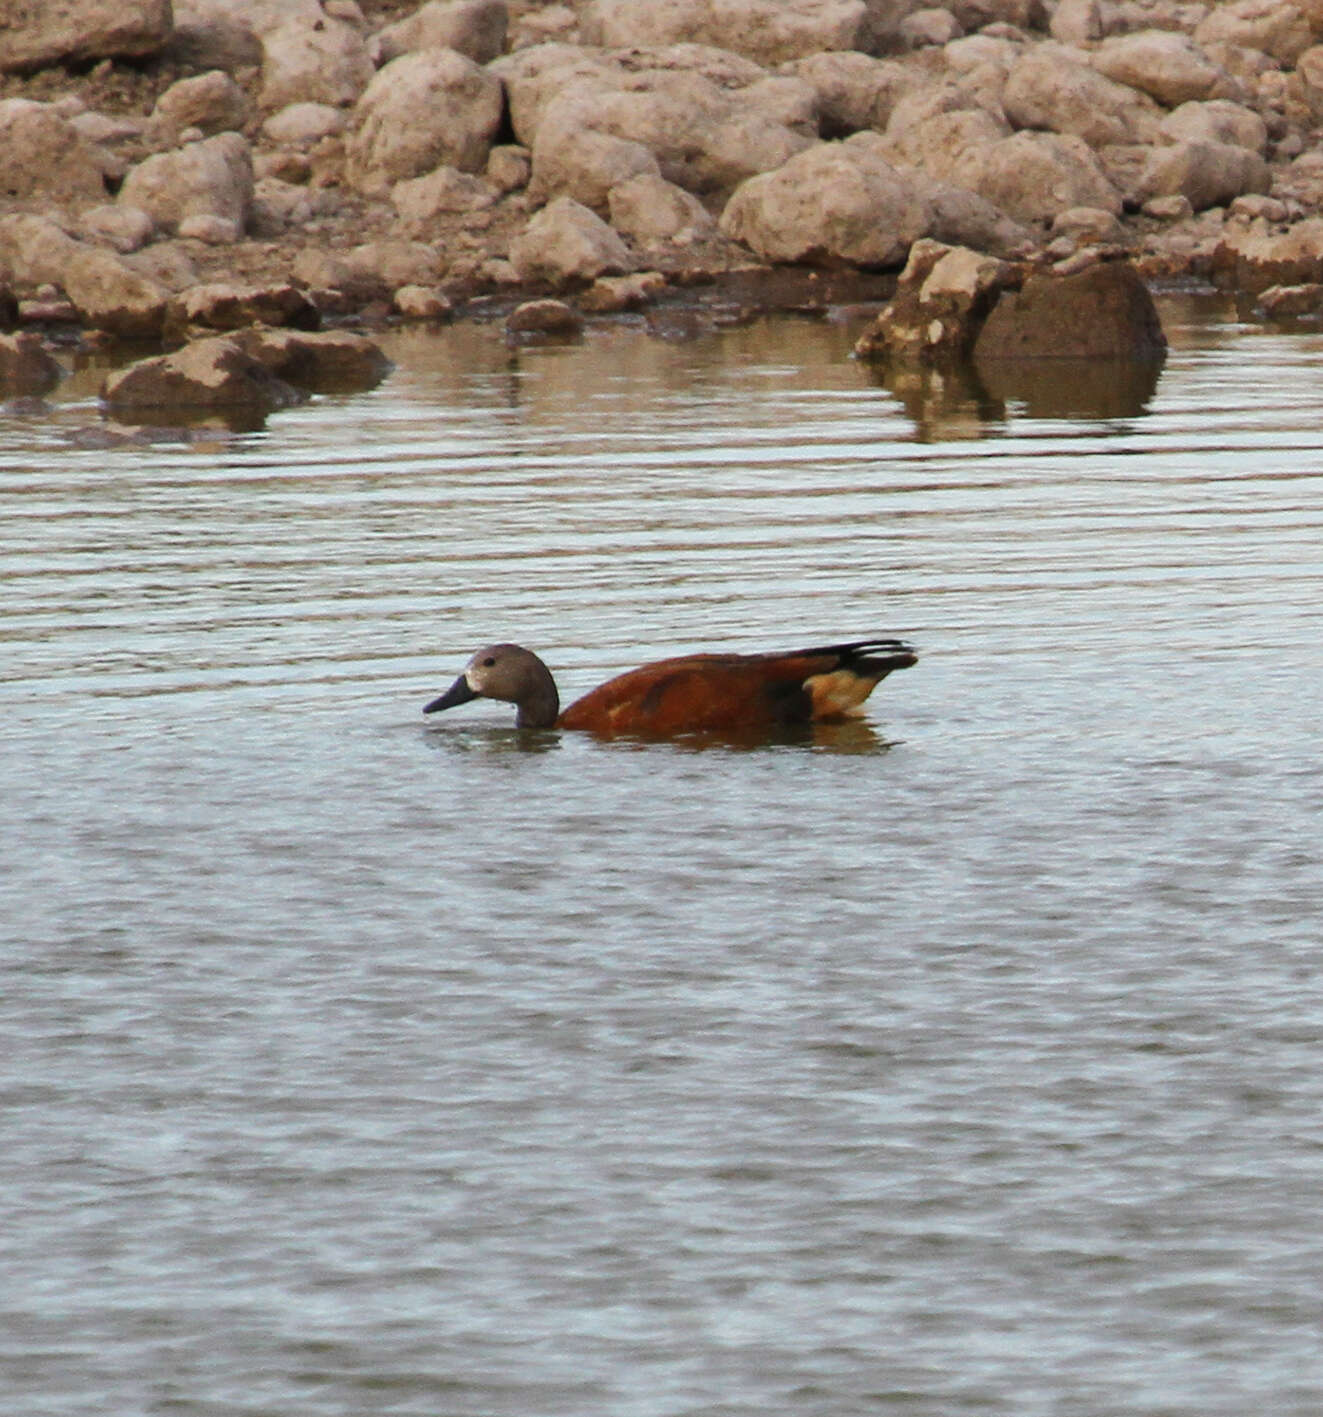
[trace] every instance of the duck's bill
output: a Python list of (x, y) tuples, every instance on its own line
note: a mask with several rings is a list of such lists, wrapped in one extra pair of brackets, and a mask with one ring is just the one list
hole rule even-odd
[(470, 701), (478, 697), (462, 674), (444, 693), (424, 706), (422, 713), (428, 714), (444, 710)]

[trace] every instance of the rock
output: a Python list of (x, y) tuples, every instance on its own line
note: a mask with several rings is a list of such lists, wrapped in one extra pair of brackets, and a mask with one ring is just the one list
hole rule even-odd
[(153, 280), (137, 272), (108, 250), (74, 242), (59, 282), (87, 325), (124, 338), (156, 337), (160, 334), (166, 313), (167, 292)]
[(347, 260), (354, 278), (361, 284), (378, 284), (390, 289), (412, 284), (434, 284), (442, 272), (442, 261), (435, 247), (415, 240), (385, 240), (362, 243), (347, 252)]
[(886, 136), (892, 146), (892, 161), (919, 169), (934, 179), (969, 186), (958, 174), (977, 164), (978, 156), (1010, 136), (1010, 129), (1004, 119), (979, 106), (964, 106), (948, 109), (941, 107), (943, 94), (931, 95), (929, 104), (899, 103), (888, 126)]
[(151, 240), (155, 231), (155, 225), (150, 216), (138, 208), (125, 205), (103, 204), (83, 213), (81, 227), (84, 234), (92, 239), (106, 243), (123, 255), (139, 250)]
[(413, 320), (442, 321), (450, 319), (454, 313), (453, 303), (439, 288), (422, 285), (405, 285), (395, 291), (392, 302), (396, 311), (404, 318)]
[(160, 96), (152, 113), (152, 128), (156, 133), (177, 135), (189, 128), (197, 128), (207, 135), (242, 128), (250, 116), (250, 104), (244, 91), (223, 69), (211, 71), (177, 81)]
[(1184, 195), (1176, 194), (1167, 196), (1150, 198), (1143, 203), (1141, 209), (1144, 215), (1157, 220), (1172, 222), (1184, 221), (1193, 215), (1193, 206)]
[(227, 283), (211, 283), (194, 287), (172, 301), (167, 318), (167, 330), (203, 327), (218, 330), (236, 330), (252, 325), (288, 326), (304, 330), (316, 330), (320, 324), (320, 314), (304, 292), (290, 284), (264, 286)]
[(1255, 293), (1276, 285), (1294, 285), (1314, 282), (1323, 268), (1323, 218), (1313, 217), (1299, 222), (1279, 233), (1263, 218), (1246, 225), (1238, 222), (1227, 223), (1213, 258), (1213, 273), (1218, 283)]
[(1019, 290), (1003, 291), (980, 331), (974, 345), (975, 360), (1042, 358), (1149, 361), (1161, 359), (1167, 345), (1151, 295), (1134, 269), (1127, 262), (1097, 262), (1072, 275), (1032, 274)]
[(1323, 312), (1323, 284), (1313, 283), (1289, 286), (1270, 286), (1259, 295), (1258, 304), (1269, 318), (1280, 319), (1316, 316)]
[(347, 172), (351, 183), (369, 195), (384, 195), (395, 182), (419, 176), (444, 163), (470, 173), (483, 169), (502, 118), (503, 98), (500, 81), (454, 50), (444, 49), (405, 55), (382, 68), (365, 90), (356, 108), (356, 128), (346, 145)]
[(228, 132), (175, 150), (153, 155), (131, 169), (118, 195), (119, 204), (145, 210), (161, 231), (177, 231), (191, 217), (218, 218), (231, 224), (237, 235), (246, 225), (255, 189), (248, 142), (238, 133)]
[(377, 37), (377, 63), (384, 64), (404, 54), (425, 49), (452, 48), (480, 65), (489, 63), (504, 53), (509, 18), (506, 0), (430, 0), (407, 18), (384, 28)]
[(1122, 208), (1121, 198), (1082, 139), (1069, 135), (1033, 132), (1025, 130), (992, 144), (964, 150), (954, 165), (951, 180), (974, 191), (1021, 223), (1049, 222), (1063, 209), (1080, 206), (1093, 207), (1119, 215)]
[[(546, 74), (533, 68), (530, 76), (511, 66), (501, 67), (511, 96), (511, 114), (524, 113), (523, 127), (516, 119), (516, 135), (533, 146), (532, 189), (541, 196), (564, 192), (602, 210), (605, 191), (637, 173), (657, 170), (669, 181), (694, 193), (728, 192), (748, 177), (774, 168), (817, 141), (816, 98), (810, 85), (792, 78), (770, 79), (745, 60), (732, 87), (724, 87), (702, 67), (709, 52), (687, 47), (682, 54), (636, 55), (633, 70), (619, 65), (585, 74), (572, 70), (550, 99), (539, 95)], [(605, 135), (616, 143), (587, 135)]]
[(0, 216), (0, 270), (7, 271), (9, 280), (20, 287), (34, 287), (46, 284), (58, 285), (65, 269), (78, 245), (58, 224), (47, 218), (27, 212)]
[(527, 187), (531, 176), (531, 153), (520, 145), (509, 144), (496, 146), (491, 149), (484, 173), (484, 180), (499, 193), (508, 193)]
[(766, 261), (823, 264), (852, 264), (874, 269), (897, 265), (904, 259), (912, 243), (930, 230), (931, 211), (911, 179), (880, 156), (874, 146), (850, 139), (840, 143), (823, 143), (796, 156), (775, 171), (749, 179), (736, 190), (720, 217), (720, 231), (730, 239), (741, 242)]
[(482, 210), (493, 205), (497, 194), (482, 180), (445, 164), (425, 176), (397, 183), (391, 191), (391, 200), (405, 232), (412, 236), (424, 236), (441, 218)]
[(297, 102), (312, 101), (344, 106), (357, 100), (373, 78), (374, 68), (365, 40), (353, 25), (322, 15), (314, 22), (296, 18), (267, 33), (262, 40), (263, 57), (260, 102), (262, 108), (270, 112)]
[(1267, 193), (1271, 186), (1271, 171), (1259, 153), (1226, 143), (1194, 143), (1177, 143), (1170, 147), (1154, 149), (1140, 178), (1138, 196), (1141, 202), (1157, 197), (1179, 194), (1186, 197), (1195, 211), (1227, 204), (1244, 193)]
[(626, 273), (633, 268), (634, 262), (620, 237), (589, 209), (567, 197), (558, 197), (533, 217), (524, 231), (511, 245), (510, 260), (520, 280), (558, 285), (595, 279), (601, 275)]
[(101, 398), (117, 416), (167, 412), (177, 415), (188, 412), (219, 410), (241, 411), (259, 416), (302, 401), (296, 388), (272, 374), (263, 362), (244, 350), (234, 337), (213, 337), (192, 342), (171, 354), (140, 360), (108, 376), (101, 388)]
[(914, 173), (913, 177), (932, 214), (930, 229), (933, 239), (949, 245), (966, 247), (1001, 258), (1022, 257), (1035, 246), (1035, 235), (1029, 228), (1015, 221), (990, 202), (967, 189), (928, 179), (922, 173)]
[(855, 344), (855, 355), (871, 362), (931, 365), (952, 364), (967, 357), (988, 313), (1002, 288), (1016, 277), (1012, 267), (981, 253), (931, 240), (915, 242), (893, 298)]
[(808, 84), (814, 93), (821, 137), (838, 138), (866, 129), (885, 130), (897, 99), (920, 82), (911, 71), (895, 61), (875, 58), (855, 51), (827, 51), (811, 55), (784, 66), (781, 70)]
[(901, 47), (908, 50), (943, 46), (963, 36), (965, 31), (954, 14), (946, 8), (930, 7), (912, 11), (899, 22), (898, 33)]
[(1163, 30), (1145, 30), (1105, 39), (1093, 54), (1093, 65), (1107, 77), (1140, 90), (1167, 106), (1216, 97), (1218, 88), (1228, 82), (1226, 72), (1214, 62), (1187, 36)]
[(1098, 0), (1061, 0), (1050, 20), (1050, 31), (1053, 37), (1061, 42), (1079, 46), (1099, 40), (1104, 36), (1104, 26), (1102, 8)]
[(325, 138), (339, 135), (346, 126), (343, 110), (327, 104), (316, 102), (297, 102), (280, 109), (265, 120), (262, 131), (270, 141), (284, 145), (307, 148)]
[(236, 220), (208, 212), (197, 212), (182, 218), (178, 224), (177, 233), (181, 238), (195, 240), (211, 246), (229, 246), (238, 244), (243, 234), (243, 229)]
[(1048, 12), (1042, 0), (948, 0), (948, 7), (965, 30), (972, 30), (1008, 24), (1020, 30), (1044, 30), (1048, 22)]
[(57, 385), (63, 373), (62, 368), (46, 349), (40, 337), (33, 333), (25, 332), (14, 335), (0, 334), (0, 392), (10, 396), (27, 396), (45, 393)]
[(1117, 244), (1125, 239), (1125, 232), (1121, 223), (1113, 213), (1095, 208), (1077, 207), (1060, 212), (1052, 221), (1050, 232), (1053, 237), (1065, 236), (1078, 242)]
[(662, 180), (657, 158), (646, 145), (587, 127), (580, 122), (574, 104), (552, 109), (540, 125), (532, 151), (532, 165), (529, 192), (532, 202), (543, 203), (556, 195), (566, 195), (601, 214), (608, 209), (608, 192), (636, 177), (646, 176)]
[(0, 72), (32, 71), (57, 64), (88, 65), (107, 58), (150, 56), (160, 51), (172, 36), (171, 0), (42, 0), (38, 3), (9, 2), (3, 16), (3, 42), (0, 46)]
[(552, 298), (524, 302), (517, 306), (507, 318), (505, 325), (507, 334), (552, 336), (561, 338), (575, 336), (581, 333), (584, 325), (584, 318), (578, 311), (561, 301)]
[(687, 245), (710, 238), (717, 233), (717, 222), (696, 197), (655, 174), (642, 174), (611, 188), (608, 194), (610, 225), (641, 248), (669, 242), (678, 245)]
[(1213, 6), (1194, 31), (1195, 41), (1201, 45), (1217, 43), (1262, 51), (1287, 67), (1291, 67), (1314, 41), (1310, 25), (1299, 4), (1280, 0), (1223, 0)]
[(581, 33), (585, 43), (610, 48), (635, 48), (689, 42), (729, 49), (768, 67), (827, 50), (865, 49), (868, 42), (868, 8), (863, 0), (726, 0), (718, 5), (709, 0), (594, 0), (581, 15)]
[(20, 98), (0, 100), (0, 195), (25, 202), (36, 198), (47, 204), (73, 204), (89, 201), (104, 201), (107, 195), (103, 164), (97, 153), (55, 106)]
[(364, 391), (376, 387), (394, 367), (376, 343), (367, 337), (343, 330), (310, 332), (282, 329), (249, 328), (229, 337), (239, 349), (257, 361), (273, 376), (299, 390), (317, 393)]
[(1092, 146), (1116, 143), (1152, 143), (1158, 139), (1160, 111), (1154, 101), (1128, 85), (1115, 82), (1089, 66), (1080, 51), (1078, 59), (1064, 46), (1045, 43), (1026, 49), (1010, 69), (1002, 98), (1006, 116), (1015, 127), (1041, 129), (1076, 135)]
[(583, 310), (595, 313), (616, 313), (640, 308), (651, 303), (666, 286), (666, 278), (657, 271), (647, 271), (624, 276), (600, 278), (579, 297), (579, 304)]
[(1208, 142), (1238, 145), (1262, 155), (1267, 152), (1268, 134), (1267, 125), (1259, 114), (1244, 105), (1227, 100), (1185, 102), (1161, 119), (1161, 128), (1164, 135), (1175, 142)]

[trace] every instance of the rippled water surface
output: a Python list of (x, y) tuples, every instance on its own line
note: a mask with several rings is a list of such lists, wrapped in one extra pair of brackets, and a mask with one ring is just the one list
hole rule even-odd
[[(1315, 1415), (1322, 1409), (1323, 984), (1318, 966), (1323, 429), (1318, 416), (1323, 337), (1251, 329), (1187, 300), (1166, 300), (1171, 355), (1156, 388), (1103, 399), (1082, 388), (884, 390), (848, 358), (849, 327), (784, 319), (682, 340), (604, 328), (578, 347), (508, 353), (492, 329), (394, 337), (395, 374), (372, 395), (317, 400), (240, 437), (98, 446), (94, 370), (64, 386), (53, 412), (0, 414), (0, 924), (3, 928), (0, 1387), (13, 1414), (206, 1417), (798, 1414)], [(793, 745), (665, 745), (516, 733), (507, 707), (477, 703), (425, 722), (418, 712), (481, 642), (513, 637), (542, 651), (569, 695), (646, 658), (691, 648), (785, 648), (879, 632), (911, 636), (924, 657), (878, 689), (867, 724)]]

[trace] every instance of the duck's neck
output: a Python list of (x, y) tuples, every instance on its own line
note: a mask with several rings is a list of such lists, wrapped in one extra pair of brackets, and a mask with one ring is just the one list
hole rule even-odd
[(517, 704), (516, 726), (523, 728), (550, 728), (556, 723), (559, 713), (559, 696), (553, 677), (543, 662), (531, 655), (535, 665), (525, 692)]

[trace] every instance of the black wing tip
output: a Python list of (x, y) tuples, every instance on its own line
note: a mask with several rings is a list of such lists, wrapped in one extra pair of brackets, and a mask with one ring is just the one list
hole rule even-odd
[(905, 640), (894, 637), (884, 637), (847, 642), (807, 649), (799, 652), (808, 655), (835, 655), (848, 665), (864, 658), (879, 656), (906, 658), (908, 663), (916, 662), (918, 656), (914, 646)]

